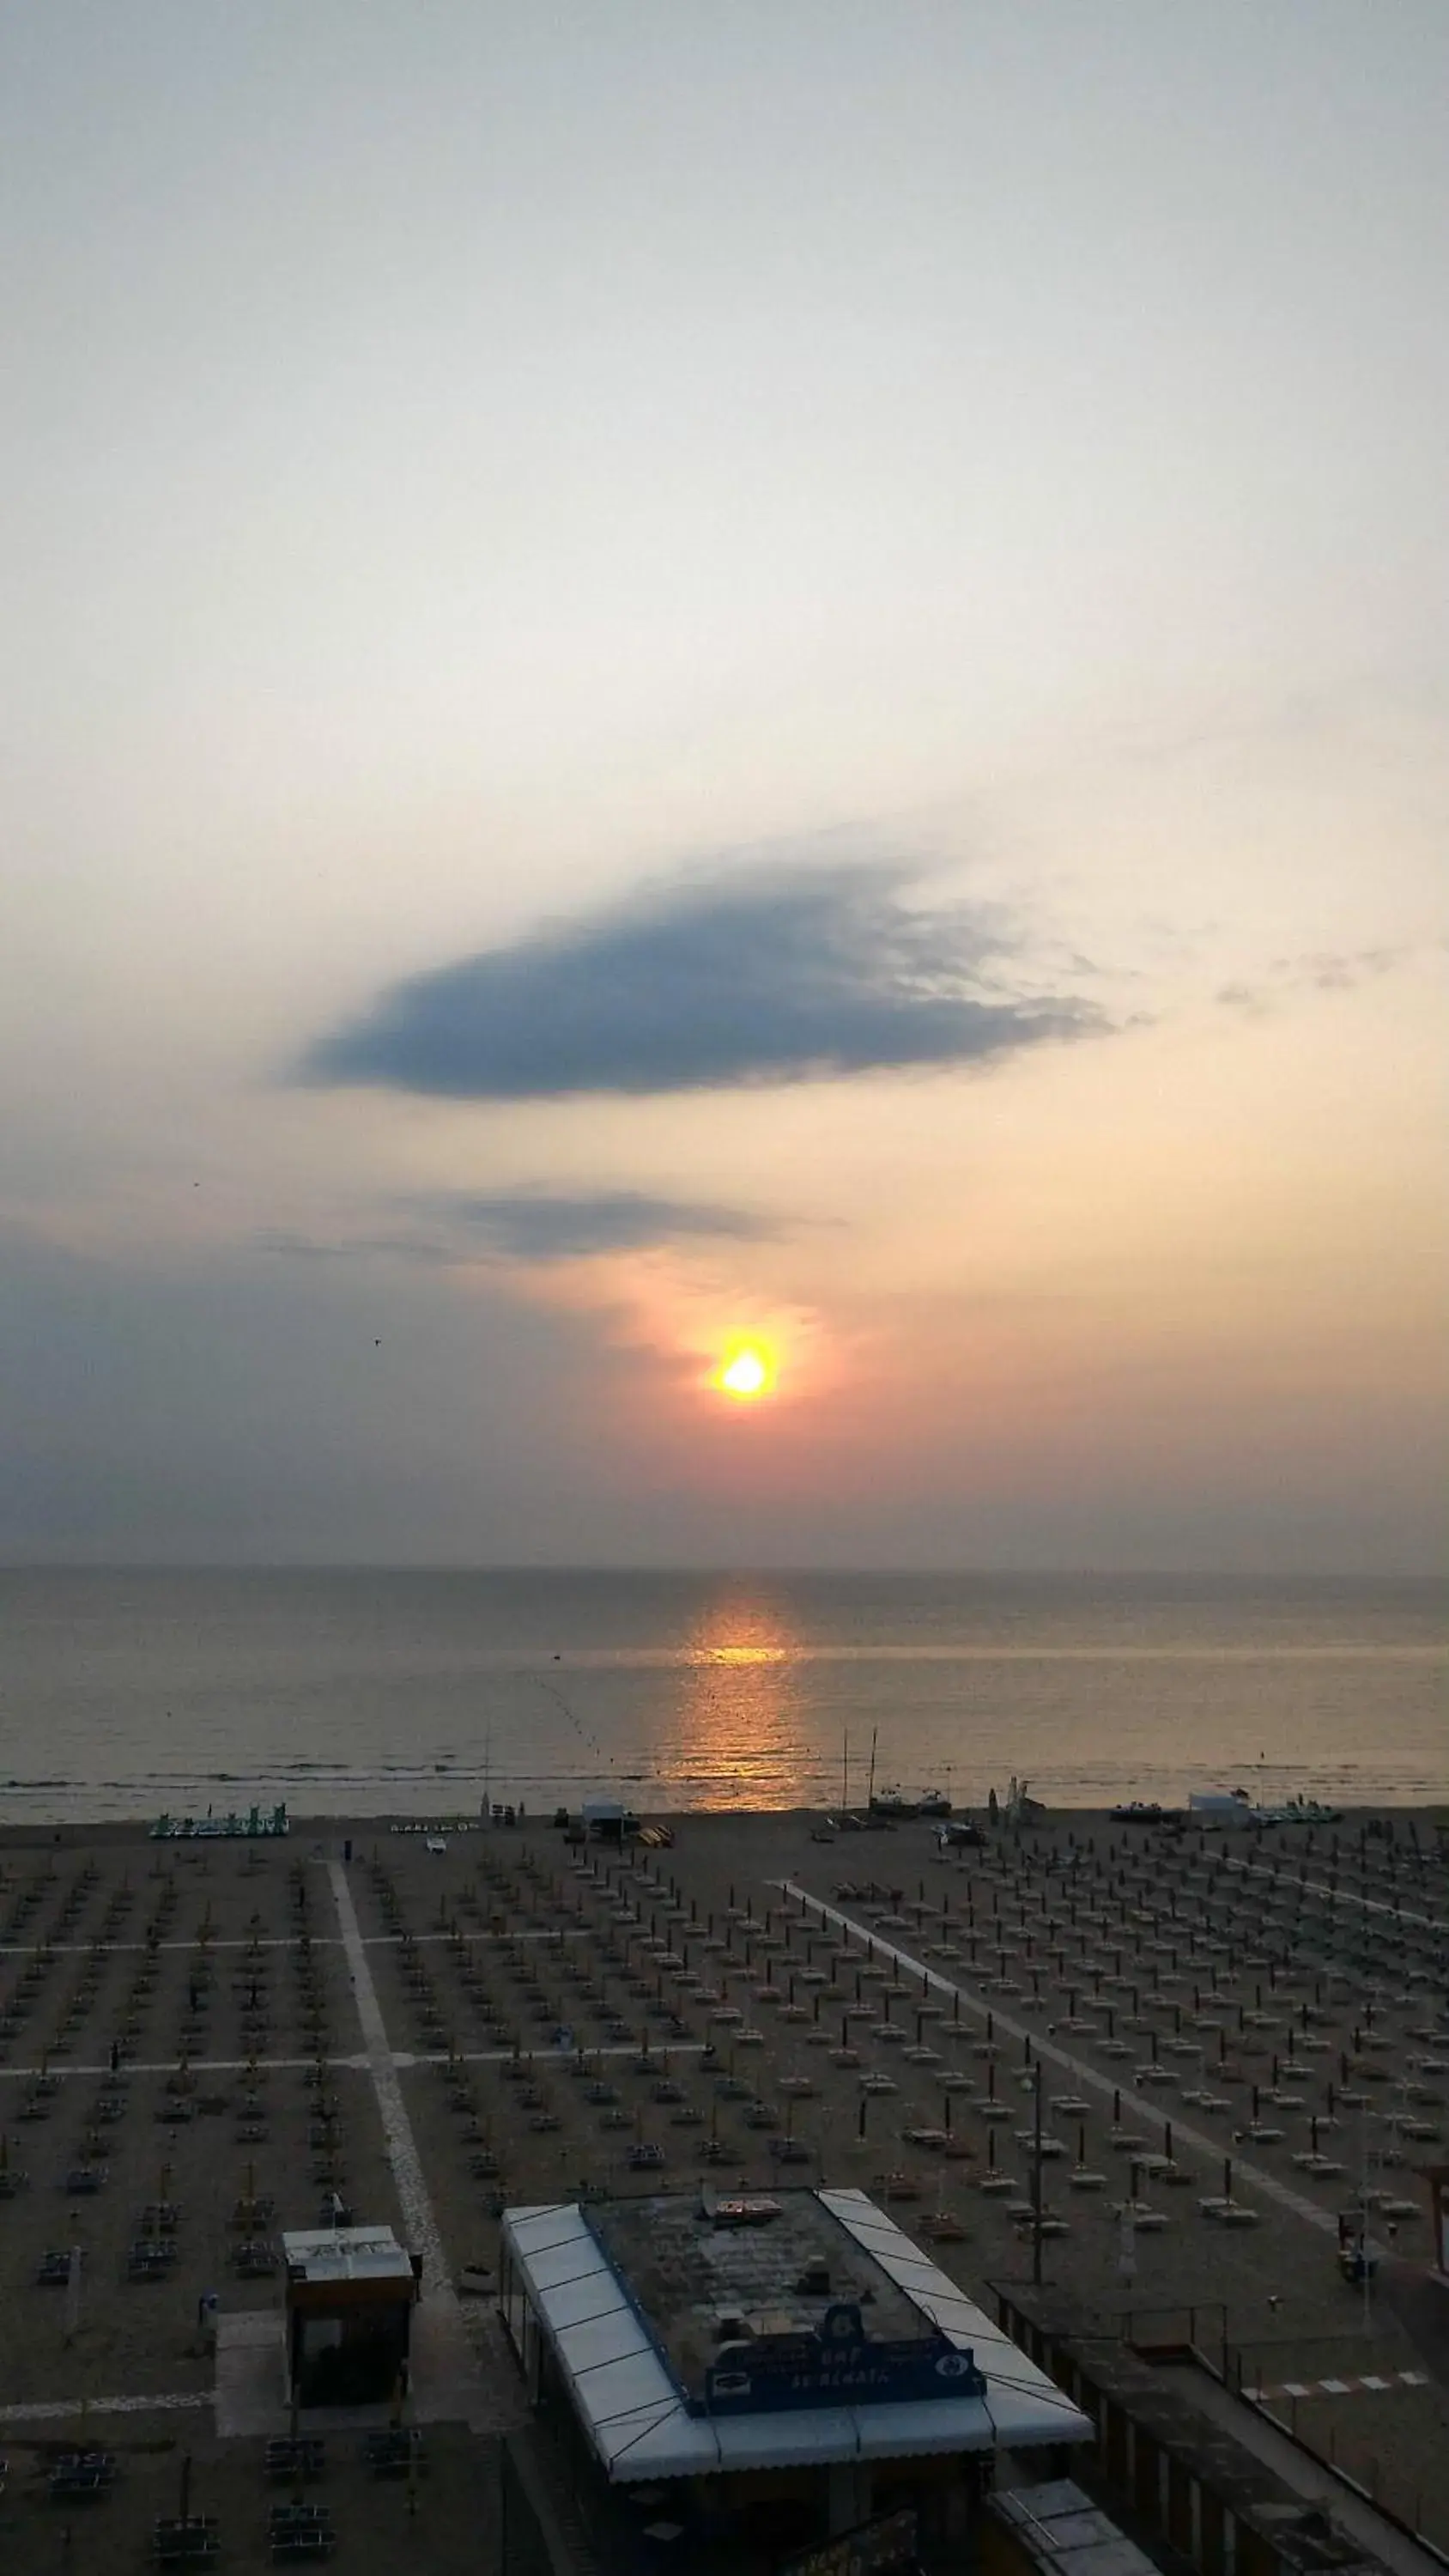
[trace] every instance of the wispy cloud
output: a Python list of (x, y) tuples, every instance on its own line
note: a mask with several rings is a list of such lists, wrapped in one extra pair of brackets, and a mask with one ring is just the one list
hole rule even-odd
[(1070, 993), (1037, 990), (1012, 923), (995, 908), (967, 905), (920, 910), (901, 900), (915, 873), (899, 862), (841, 866), (756, 868), (724, 879), (674, 881), (610, 908), (406, 980), (383, 992), (361, 1018), (321, 1039), (303, 1061), (302, 1078), (317, 1084), (373, 1085), (442, 1097), (514, 1100), (599, 1094), (649, 1094), (851, 1077), (872, 1071), (982, 1064), (1047, 1041), (1079, 1037), (1108, 1025), (1096, 1005)]
[(271, 1226), (259, 1229), (252, 1239), (257, 1249), (283, 1258), (307, 1261), (354, 1261), (390, 1257), (428, 1268), (455, 1266), (465, 1256), (454, 1246), (405, 1229), (351, 1233), (340, 1231), (334, 1235), (309, 1232), (299, 1228)]
[(486, 1194), (435, 1194), (407, 1203), (407, 1222), (387, 1230), (319, 1237), (284, 1229), (269, 1229), (257, 1239), (264, 1250), (305, 1259), (392, 1257), (427, 1267), (472, 1265), (484, 1260), (524, 1266), (553, 1264), (619, 1252), (649, 1250), (700, 1238), (755, 1243), (773, 1239), (780, 1229), (767, 1217), (747, 1209), (625, 1190), (567, 1195), (534, 1188)]
[(765, 1241), (777, 1230), (763, 1217), (744, 1209), (621, 1190), (580, 1196), (524, 1190), (434, 1202), (436, 1213), (449, 1216), (473, 1243), (507, 1260), (530, 1263), (586, 1257), (602, 1253), (649, 1248), (689, 1238), (725, 1238), (741, 1241)]
[(1399, 968), (1414, 952), (1406, 945), (1367, 947), (1350, 951), (1315, 951), (1272, 959), (1259, 981), (1234, 980), (1218, 988), (1218, 1003), (1251, 1017), (1263, 1017), (1294, 993), (1306, 991), (1349, 993)]

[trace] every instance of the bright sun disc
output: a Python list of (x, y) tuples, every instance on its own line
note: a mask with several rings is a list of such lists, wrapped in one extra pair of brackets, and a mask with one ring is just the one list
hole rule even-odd
[(756, 1352), (747, 1351), (742, 1353), (727, 1366), (722, 1375), (722, 1384), (736, 1395), (753, 1395), (760, 1392), (765, 1382), (766, 1374), (763, 1362)]
[(736, 1399), (750, 1400), (768, 1391), (773, 1379), (773, 1371), (770, 1362), (762, 1349), (753, 1345), (745, 1345), (733, 1351), (720, 1368), (716, 1382), (723, 1391)]

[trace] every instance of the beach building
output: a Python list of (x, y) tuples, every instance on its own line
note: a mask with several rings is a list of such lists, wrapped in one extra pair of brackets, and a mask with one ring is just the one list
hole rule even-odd
[[(1273, 2418), (1235, 2394), (1228, 2350), (1211, 2357), (1207, 2348), (1222, 2308), (1152, 2310), (1111, 2323), (1091, 2304), (1063, 2290), (1012, 2283), (995, 2286), (998, 2319), (1091, 2419), (1098, 2437), (1090, 2474), (1096, 2502), (1131, 2517), (1137, 2537), (1162, 2565), (1201, 2576), (1379, 2576), (1442, 2565), (1356, 2488), (1283, 2433)], [(1033, 2550), (1041, 2570), (1072, 2576), (1070, 2561), (1048, 2545)], [(1030, 2516), (1017, 2515), (1013, 2536), (1018, 2549), (1033, 2536)], [(1008, 2566), (987, 2551), (988, 2576), (1009, 2576)]]
[(284, 2233), (281, 2239), (286, 2278), (286, 2347), (289, 2391), (301, 2407), (382, 2403), (393, 2396), (406, 2369), (417, 2286), (416, 2262), (387, 2227), (371, 2226)]
[(705, 2565), (815, 2566), (821, 2548), (852, 2534), (846, 2561), (879, 2571), (958, 2550), (973, 2530), (1002, 2455), (1026, 2454), (1054, 2475), (1093, 2434), (1092, 2422), (865, 2193), (854, 2190), (785, 2191), (736, 2196), (701, 2193), (512, 2208), (502, 2217), (501, 2311), (533, 2405), (558, 2444), (601, 2559), (629, 2564), (626, 2539)]

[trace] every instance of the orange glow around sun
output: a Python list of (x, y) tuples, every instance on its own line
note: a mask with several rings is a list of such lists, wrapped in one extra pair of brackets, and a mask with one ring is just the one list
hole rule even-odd
[(739, 1340), (729, 1344), (710, 1381), (718, 1390), (736, 1402), (751, 1402), (771, 1392), (776, 1382), (777, 1370), (774, 1354), (767, 1344), (757, 1340)]

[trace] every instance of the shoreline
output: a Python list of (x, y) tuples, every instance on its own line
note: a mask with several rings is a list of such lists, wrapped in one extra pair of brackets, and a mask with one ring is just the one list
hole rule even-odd
[(1241, 1783), (1264, 1806), (1298, 1792), (1353, 1811), (1449, 1806), (1449, 1744), (1443, 1723), (1449, 1650), (1442, 1584), (1278, 1579), (1038, 1577), (1015, 1587), (984, 1577), (853, 1576), (838, 1582), (662, 1575), (631, 1591), (606, 1574), (460, 1575), (452, 1584), (354, 1573), (280, 1580), (123, 1569), (61, 1587), (36, 1568), (7, 1597), (6, 1743), (0, 1759), (0, 1825), (84, 1827), (278, 1802), (308, 1816), (430, 1819), (521, 1796), (531, 1811), (613, 1794), (657, 1813), (789, 1812), (863, 1800), (877, 1736), (876, 1785), (936, 1786), (972, 1806), (1015, 1771), (1053, 1811), (1093, 1813), (1122, 1798), (1182, 1805), (1191, 1792)]
[[(75, 1843), (108, 1847), (141, 1843), (150, 1851), (294, 1854), (300, 1841), (377, 1837), (409, 1842), (434, 1834), (505, 1840), (558, 1833), (552, 1804), (515, 1812), (510, 1823), (461, 1808), (288, 1811), (286, 1833), (188, 1833), (152, 1836), (153, 1816), (9, 1818), (0, 1804), (0, 1849)], [(1173, 1829), (1227, 1845), (1284, 1839), (1305, 1829), (1350, 1835), (1371, 1823), (1410, 1824), (1449, 1834), (1449, 1796), (1339, 1804), (1330, 1817), (1267, 1821), (1246, 1810), (1241, 1818), (1191, 1814), (1186, 1808), (1163, 1808)], [(639, 1805), (632, 1809), (642, 1825), (666, 1827), (673, 1834), (723, 1827), (817, 1828), (842, 1812), (836, 1803), (758, 1806), (743, 1802), (706, 1808)], [(1018, 1829), (1027, 1849), (1033, 1836), (1063, 1828), (1112, 1830), (1115, 1801), (1080, 1805), (1040, 1801), (1040, 1811)], [(835, 1846), (863, 1856), (888, 1838), (914, 1828), (932, 1831), (941, 1818), (925, 1815), (912, 1818), (879, 1817), (873, 1824), (835, 1831)], [(1016, 1828), (991, 1827), (986, 1806), (957, 1803), (949, 1820), (974, 1823), (1006, 1840)], [(590, 1852), (614, 1847), (591, 1842)]]

